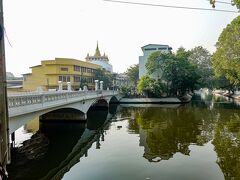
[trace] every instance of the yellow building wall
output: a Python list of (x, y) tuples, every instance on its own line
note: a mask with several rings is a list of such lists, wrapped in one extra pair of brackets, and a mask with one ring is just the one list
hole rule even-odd
[[(40, 86), (41, 86), (43, 90), (52, 89), (57, 89), (58, 87), (59, 76), (64, 75), (69, 75), (70, 77), (70, 83), (71, 81), (73, 87), (79, 87), (80, 83), (78, 82), (74, 82), (74, 75), (76, 75), (88, 77), (94, 77), (94, 73), (93, 73), (74, 71), (74, 65), (75, 65), (88, 68), (95, 69), (101, 68), (101, 66), (86, 62), (77, 60), (75, 59), (61, 58), (57, 58), (54, 60), (45, 60), (41, 62), (41, 65), (32, 67), (32, 74), (26, 75), (26, 79), (23, 83), (23, 90), (35, 91)], [(94, 86), (94, 83), (90, 83), (87, 85), (91, 88), (95, 87)], [(63, 82), (63, 86), (66, 88), (67, 84), (66, 82)], [(66, 68), (69, 70), (65, 71), (61, 70), (61, 68)]]
[(43, 72), (43, 68), (40, 66), (36, 66), (38, 67), (32, 67), (32, 74), (26, 76), (26, 80), (24, 81), (23, 82), (23, 89), (25, 90), (36, 91), (39, 86), (40, 88), (40, 86), (44, 88), (45, 85), (47, 80), (45, 77), (44, 73)]

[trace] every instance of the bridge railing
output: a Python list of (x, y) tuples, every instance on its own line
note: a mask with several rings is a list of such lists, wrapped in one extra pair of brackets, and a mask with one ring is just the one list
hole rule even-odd
[[(48, 102), (52, 102), (62, 100), (68, 101), (68, 99), (87, 96), (94, 96), (94, 95), (98, 96), (113, 95), (114, 93), (114, 91), (71, 91), (69, 92), (63, 91), (55, 92), (46, 92), (36, 93), (21, 93), (13, 95), (9, 95), (8, 98), (8, 107), (11, 108), (22, 106), (37, 104), (43, 104)], [(115, 94), (117, 93), (116, 91)]]

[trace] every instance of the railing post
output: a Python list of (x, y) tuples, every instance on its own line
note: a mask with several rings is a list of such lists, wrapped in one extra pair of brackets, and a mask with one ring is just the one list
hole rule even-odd
[(41, 94), (41, 101), (43, 107), (44, 101), (44, 96), (45, 95)]

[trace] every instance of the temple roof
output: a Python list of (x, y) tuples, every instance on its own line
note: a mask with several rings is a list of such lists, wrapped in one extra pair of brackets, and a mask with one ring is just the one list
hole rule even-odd
[(94, 56), (98, 57), (102, 56), (101, 55), (98, 45), (98, 41), (97, 44), (96, 50)]
[(109, 61), (108, 57), (105, 53), (105, 51), (103, 55), (101, 55), (98, 44), (98, 40), (97, 42), (97, 45), (96, 50), (94, 56), (89, 55), (89, 52), (87, 55), (86, 60), (89, 61), (95, 60), (106, 61), (108, 62)]

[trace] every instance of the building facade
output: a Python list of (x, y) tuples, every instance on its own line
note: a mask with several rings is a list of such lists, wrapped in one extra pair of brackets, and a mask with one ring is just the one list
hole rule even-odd
[[(143, 77), (142, 76), (147, 74), (147, 70), (145, 65), (146, 65), (148, 58), (153, 52), (159, 51), (167, 53), (171, 52), (172, 48), (171, 47), (167, 45), (155, 44), (150, 44), (146, 45), (141, 48), (143, 52), (143, 56), (139, 56), (139, 78)], [(154, 72), (152, 75), (149, 75), (153, 78), (157, 78), (157, 76)]]
[(101, 55), (98, 45), (98, 42), (97, 45), (96, 50), (94, 56), (89, 56), (91, 55), (87, 54), (86, 61), (91, 63), (96, 64), (100, 66), (107, 71), (111, 73), (113, 72), (113, 70), (112, 66), (109, 62), (108, 56), (104, 53), (105, 54)]
[(56, 58), (53, 60), (47, 60), (41, 61), (41, 65), (31, 67), (33, 73), (23, 74), (23, 91), (36, 91), (37, 89), (48, 90), (58, 90), (59, 85), (59, 81), (61, 81), (63, 86), (63, 90), (66, 90), (69, 81), (73, 90), (77, 90), (84, 85), (88, 85), (88, 89), (94, 89), (94, 84), (95, 70), (102, 67), (101, 66), (87, 62), (74, 59), (64, 58)]
[(124, 86), (129, 86), (130, 84), (130, 82), (129, 82), (126, 74), (122, 73), (113, 73), (113, 84), (117, 90), (118, 89), (119, 89)]

